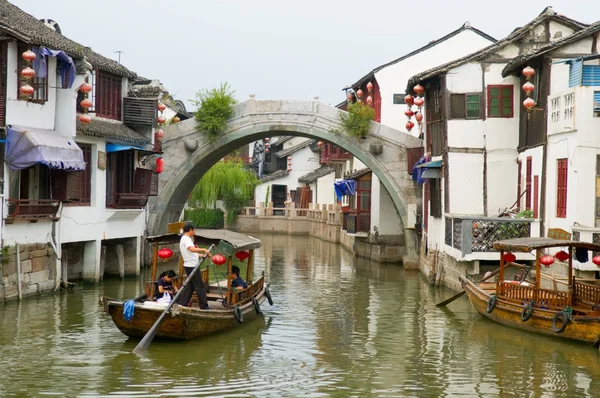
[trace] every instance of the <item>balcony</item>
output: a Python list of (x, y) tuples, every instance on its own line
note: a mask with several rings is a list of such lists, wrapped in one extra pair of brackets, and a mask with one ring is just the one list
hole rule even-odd
[(145, 207), (147, 203), (149, 195), (145, 193), (119, 193), (111, 195), (107, 195), (106, 206), (107, 208), (116, 209), (141, 209)]
[[(476, 216), (461, 216), (445, 215), (445, 236), (446, 252), (458, 260), (468, 261), (473, 260), (498, 260), (497, 251), (493, 249), (493, 243), (497, 241), (516, 238), (535, 237), (539, 236), (539, 222), (534, 219), (522, 218), (512, 218), (504, 217), (500, 218)], [(516, 254), (518, 260), (529, 260), (533, 258), (527, 253)]]
[(353, 158), (352, 154), (337, 146), (328, 143), (323, 145), (320, 155), (320, 164), (325, 164), (339, 162), (344, 162)]
[(579, 131), (588, 136), (589, 139), (600, 144), (600, 142), (595, 132), (600, 129), (600, 86), (577, 86), (553, 95), (549, 96), (548, 129), (548, 135), (558, 134)]
[(25, 221), (36, 222), (40, 220), (47, 220), (56, 221), (60, 218), (57, 216), (60, 206), (60, 200), (49, 200), (9, 199), (8, 201), (8, 215), (6, 219), (7, 223), (12, 223), (16, 221)]

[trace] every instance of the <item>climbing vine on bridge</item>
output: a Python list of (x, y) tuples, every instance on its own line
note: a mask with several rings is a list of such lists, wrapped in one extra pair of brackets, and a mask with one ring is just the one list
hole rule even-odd
[(211, 139), (216, 139), (224, 130), (227, 125), (228, 121), (233, 114), (233, 106), (237, 102), (234, 97), (235, 93), (227, 83), (222, 83), (219, 88), (214, 88), (209, 90), (205, 89), (201, 90), (196, 93), (196, 99), (192, 101), (198, 108), (195, 114), (195, 118), (198, 124), (197, 129), (200, 133), (204, 133)]
[(373, 108), (361, 102), (356, 102), (348, 105), (347, 112), (343, 112), (340, 114), (341, 124), (348, 135), (361, 138), (365, 138), (369, 134), (370, 126), (370, 122), (373, 120), (375, 113)]

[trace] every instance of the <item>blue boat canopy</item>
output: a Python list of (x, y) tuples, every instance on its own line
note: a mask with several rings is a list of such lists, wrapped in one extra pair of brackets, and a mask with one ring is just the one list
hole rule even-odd
[(144, 151), (144, 149), (139, 147), (133, 146), (123, 145), (119, 145), (110, 143), (106, 143), (106, 151), (107, 153), (123, 151), (128, 150), (137, 150)]
[(76, 171), (85, 170), (85, 164), (82, 151), (75, 141), (73, 137), (64, 136), (53, 130), (36, 129), (22, 126), (9, 125), (7, 127), (6, 162), (12, 170), (21, 170), (26, 169), (37, 164), (42, 164), (51, 169), (56, 169)]

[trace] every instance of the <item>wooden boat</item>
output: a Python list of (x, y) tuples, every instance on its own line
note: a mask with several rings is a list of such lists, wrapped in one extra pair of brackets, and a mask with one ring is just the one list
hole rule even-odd
[[(261, 246), (260, 240), (243, 234), (225, 230), (211, 230), (195, 229), (195, 244), (202, 245), (218, 244), (211, 254), (223, 254), (227, 259), (227, 286), (216, 284), (209, 285), (209, 259), (202, 264), (207, 266), (200, 271), (207, 290), (210, 310), (199, 310), (197, 295), (193, 295), (191, 308), (175, 304), (157, 332), (156, 339), (184, 340), (193, 338), (234, 327), (261, 314), (260, 306), (266, 300), (272, 304), (269, 288), (264, 279), (264, 273), (256, 280), (252, 280), (252, 273), (254, 258), (254, 250)], [(155, 284), (157, 277), (158, 250), (160, 246), (178, 244), (181, 237), (179, 233), (184, 223), (169, 224), (169, 234), (149, 237), (146, 239), (153, 244), (152, 279), (146, 283), (145, 294), (135, 299), (133, 317), (128, 321), (124, 315), (125, 301), (102, 297), (101, 302), (105, 312), (111, 316), (113, 321), (120, 331), (129, 337), (143, 337), (163, 312), (167, 305), (155, 302)], [(231, 274), (234, 253), (248, 251), (246, 281), (249, 288), (242, 290), (236, 290), (231, 287)], [(182, 259), (180, 256), (178, 276), (173, 284), (180, 287), (185, 279)]]
[[(573, 275), (573, 257), (576, 249), (600, 252), (599, 244), (547, 238), (520, 238), (495, 242), (493, 247), (500, 252), (500, 269), (496, 283), (475, 283), (461, 276), (460, 281), (473, 307), (481, 314), (501, 324), (540, 334), (585, 342), (596, 346), (600, 344), (600, 286), (586, 281), (577, 280)], [(549, 248), (566, 248), (568, 255), (568, 278), (563, 289), (559, 289), (557, 285), (552, 289), (541, 288), (542, 275), (541, 271), (543, 251)], [(512, 281), (504, 280), (504, 270), (507, 265), (505, 258), (511, 258), (510, 252), (535, 252), (535, 281)]]

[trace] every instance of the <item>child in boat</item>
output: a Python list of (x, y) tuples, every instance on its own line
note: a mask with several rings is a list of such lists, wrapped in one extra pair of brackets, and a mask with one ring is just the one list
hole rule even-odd
[(236, 289), (238, 290), (242, 290), (247, 288), (248, 287), (246, 282), (239, 276), (240, 272), (240, 271), (239, 267), (233, 265), (232, 270), (232, 279), (231, 286)]
[(173, 270), (169, 270), (162, 273), (156, 283), (157, 290), (156, 297), (158, 299), (163, 297), (166, 291), (173, 296), (178, 292), (178, 288), (173, 285), (173, 281), (176, 276), (176, 274)]

